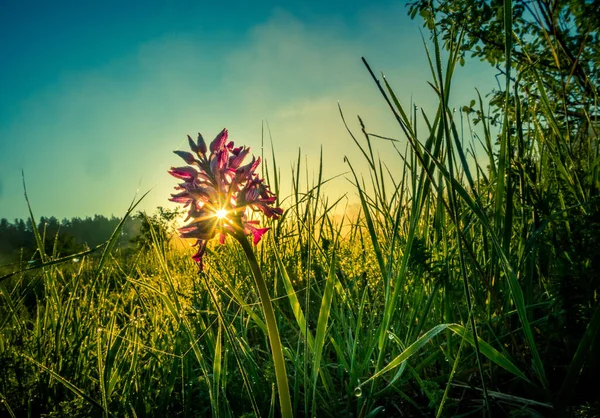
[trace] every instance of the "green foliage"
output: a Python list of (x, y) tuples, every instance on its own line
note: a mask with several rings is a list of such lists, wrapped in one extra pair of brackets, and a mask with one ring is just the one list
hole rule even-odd
[[(592, 99), (598, 96), (600, 76), (600, 12), (595, 1), (561, 0), (550, 2), (539, 0), (532, 1), (514, 0), (511, 7), (513, 48), (511, 50), (512, 66), (520, 70), (533, 66), (538, 69), (544, 81), (544, 87), (551, 96), (560, 113), (567, 111), (574, 116), (582, 117), (586, 107), (585, 99)], [(505, 38), (505, 7), (508, 2), (496, 0), (476, 0), (440, 1), (421, 0), (409, 2), (409, 13), (413, 18), (419, 13), (428, 29), (437, 28), (447, 48), (452, 44), (459, 48), (460, 54), (459, 59), (462, 64), (467, 54), (488, 62), (502, 71), (501, 64), (506, 63)], [(456, 44), (462, 31), (465, 36)], [(531, 85), (532, 77), (530, 73), (527, 80)]]
[(154, 240), (164, 245), (168, 243), (175, 233), (178, 221), (181, 217), (183, 212), (182, 208), (172, 209), (158, 207), (156, 213), (150, 216), (142, 212), (138, 212), (134, 219), (140, 222), (139, 232), (129, 240), (139, 248), (147, 250), (152, 248)]

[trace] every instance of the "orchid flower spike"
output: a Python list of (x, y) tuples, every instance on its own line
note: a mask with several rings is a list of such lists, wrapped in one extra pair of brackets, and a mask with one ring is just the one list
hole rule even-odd
[(202, 259), (208, 241), (218, 235), (220, 243), (224, 243), (226, 235), (252, 235), (254, 244), (258, 244), (262, 236), (270, 228), (259, 228), (258, 221), (249, 219), (249, 211), (261, 212), (269, 218), (278, 219), (283, 213), (282, 209), (274, 206), (277, 198), (256, 172), (261, 159), (253, 157), (249, 163), (242, 165), (251, 150), (247, 147), (234, 147), (233, 142), (228, 141), (228, 129), (223, 129), (207, 147), (202, 135), (198, 134), (196, 142), (188, 135), (188, 141), (192, 152), (182, 151), (173, 151), (188, 165), (180, 167), (171, 167), (169, 174), (183, 181), (174, 188), (179, 191), (171, 195), (169, 200), (182, 204), (189, 209), (187, 218), (188, 224), (179, 229), (180, 237), (196, 239), (197, 252), (193, 257), (202, 272), (204, 266)]

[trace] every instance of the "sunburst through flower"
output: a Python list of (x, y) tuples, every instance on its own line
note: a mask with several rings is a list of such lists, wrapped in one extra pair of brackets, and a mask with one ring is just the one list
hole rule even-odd
[(228, 212), (226, 209), (220, 209), (215, 212), (215, 217), (216, 215), (217, 219), (222, 220), (226, 218), (227, 218)]
[(253, 157), (247, 165), (242, 165), (250, 150), (248, 147), (235, 147), (232, 141), (228, 141), (228, 131), (224, 128), (209, 145), (208, 149), (201, 134), (198, 134), (197, 142), (188, 136), (189, 144), (192, 152), (182, 151), (173, 151), (189, 165), (181, 167), (172, 167), (168, 173), (184, 181), (174, 188), (180, 192), (173, 194), (170, 200), (190, 208), (186, 220), (191, 222), (178, 229), (182, 238), (195, 238), (198, 251), (193, 257), (202, 272), (203, 266), (202, 257), (205, 251), (207, 241), (219, 234), (219, 242), (224, 243), (227, 234), (235, 236), (252, 235), (254, 244), (258, 244), (262, 236), (270, 228), (258, 228), (258, 221), (249, 219), (249, 211), (261, 212), (269, 218), (278, 219), (283, 213), (282, 209), (274, 206), (277, 198), (255, 171), (260, 163), (260, 158)]

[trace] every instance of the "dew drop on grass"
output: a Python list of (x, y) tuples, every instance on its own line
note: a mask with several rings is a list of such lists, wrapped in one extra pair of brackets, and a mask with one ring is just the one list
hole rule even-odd
[(362, 390), (360, 386), (358, 387), (356, 387), (354, 391), (354, 395), (357, 397), (361, 397), (362, 395)]

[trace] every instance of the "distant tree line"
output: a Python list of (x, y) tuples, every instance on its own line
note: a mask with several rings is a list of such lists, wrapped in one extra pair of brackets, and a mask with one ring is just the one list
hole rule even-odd
[[(46, 255), (64, 256), (82, 251), (88, 248), (92, 248), (104, 242), (109, 238), (122, 219), (111, 215), (110, 218), (97, 214), (92, 217), (64, 219), (60, 221), (55, 217), (41, 217), (36, 226), (43, 238)], [(33, 257), (37, 248), (32, 226), (30, 220), (15, 219), (12, 223), (3, 217), (0, 221), (0, 258), (5, 261), (14, 261), (22, 256), (25, 260)], [(126, 246), (138, 235), (142, 224), (142, 216), (138, 215), (126, 221), (118, 239), (117, 245)]]
[[(41, 217), (36, 226), (42, 237), (46, 254), (58, 257), (70, 255), (93, 248), (107, 241), (117, 228), (122, 219), (113, 215), (109, 218), (97, 214), (92, 217), (64, 219), (60, 221), (55, 217)], [(128, 218), (120, 231), (116, 246), (121, 248), (130, 247), (141, 249), (149, 249), (154, 241), (163, 244), (168, 243), (177, 225), (177, 218), (182, 214), (181, 210), (174, 210), (158, 207), (154, 214), (150, 215), (140, 212)], [(3, 217), (0, 221), (0, 264), (12, 263), (20, 259), (27, 260), (38, 257), (36, 253), (37, 246), (30, 219), (15, 219), (12, 223)]]

